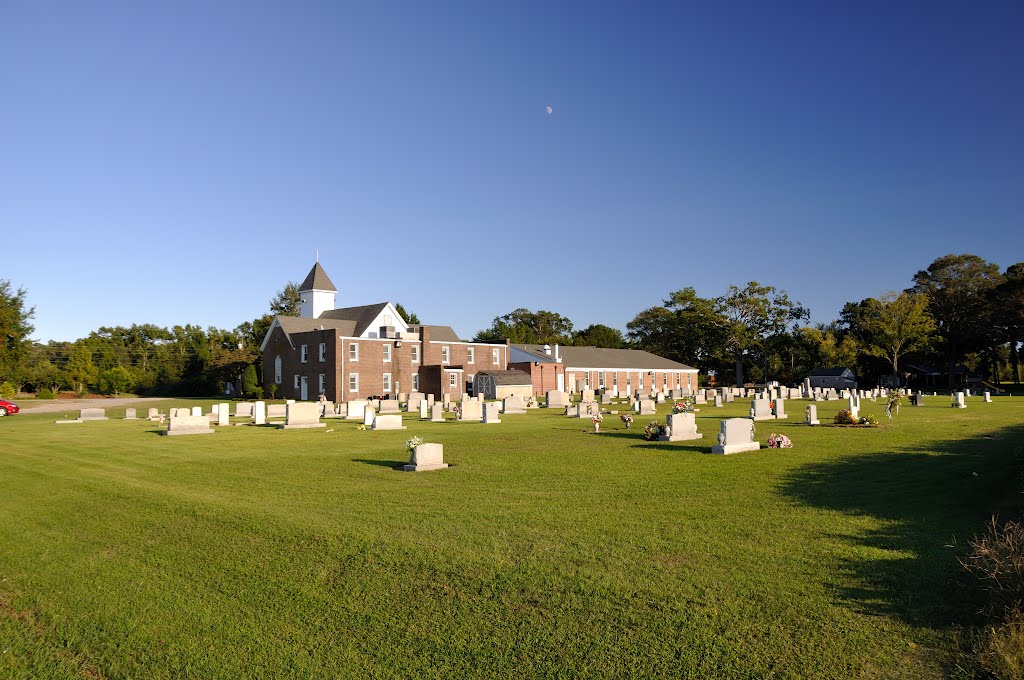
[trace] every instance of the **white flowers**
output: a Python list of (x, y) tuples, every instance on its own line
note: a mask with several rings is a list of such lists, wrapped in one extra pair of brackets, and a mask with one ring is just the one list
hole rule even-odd
[(418, 446), (423, 443), (423, 439), (419, 437), (415, 436), (406, 441), (405, 446), (407, 450), (411, 452)]

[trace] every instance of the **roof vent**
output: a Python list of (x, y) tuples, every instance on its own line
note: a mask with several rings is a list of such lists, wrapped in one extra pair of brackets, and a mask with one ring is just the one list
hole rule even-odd
[(543, 350), (544, 348), (544, 353), (547, 355), (551, 355), (551, 347), (549, 344), (545, 344)]

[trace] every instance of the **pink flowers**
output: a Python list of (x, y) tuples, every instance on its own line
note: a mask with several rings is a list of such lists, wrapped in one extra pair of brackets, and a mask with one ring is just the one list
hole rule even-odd
[(784, 434), (771, 433), (767, 441), (767, 448), (792, 448), (793, 445), (790, 439)]

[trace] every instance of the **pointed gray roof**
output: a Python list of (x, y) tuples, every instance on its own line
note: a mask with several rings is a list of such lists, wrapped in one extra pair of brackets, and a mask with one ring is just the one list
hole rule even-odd
[(327, 275), (325, 271), (318, 260), (305, 279), (299, 287), (299, 292), (315, 290), (337, 292), (336, 288)]

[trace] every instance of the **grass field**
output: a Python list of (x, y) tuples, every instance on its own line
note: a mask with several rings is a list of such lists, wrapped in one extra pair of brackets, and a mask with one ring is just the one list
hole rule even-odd
[[(0, 676), (34, 678), (436, 677), (440, 676), (571, 677), (938, 677), (957, 672), (957, 631), (974, 607), (956, 558), (992, 512), (1019, 504), (1024, 398), (968, 399), (969, 409), (953, 410), (944, 396), (917, 408), (904, 406), (897, 422), (885, 423), (881, 404), (862, 403), (884, 423), (875, 429), (802, 426), (804, 401), (787, 401), (788, 421), (756, 424), (762, 444), (772, 430), (790, 435), (795, 449), (708, 456), (721, 417), (745, 415), (747, 402), (697, 414), (703, 441), (658, 444), (642, 441), (643, 417), (627, 432), (615, 416), (607, 416), (598, 436), (587, 421), (540, 410), (496, 424), (407, 422), (406, 432), (357, 431), (355, 422), (331, 421), (333, 431), (232, 427), (201, 437), (160, 437), (148, 421), (111, 421), (56, 426), (54, 413), (0, 418)], [(392, 469), (407, 459), (403, 441), (413, 435), (444, 444), (449, 470), (412, 474)], [(828, 422), (843, 402), (818, 403), (821, 422)]]

